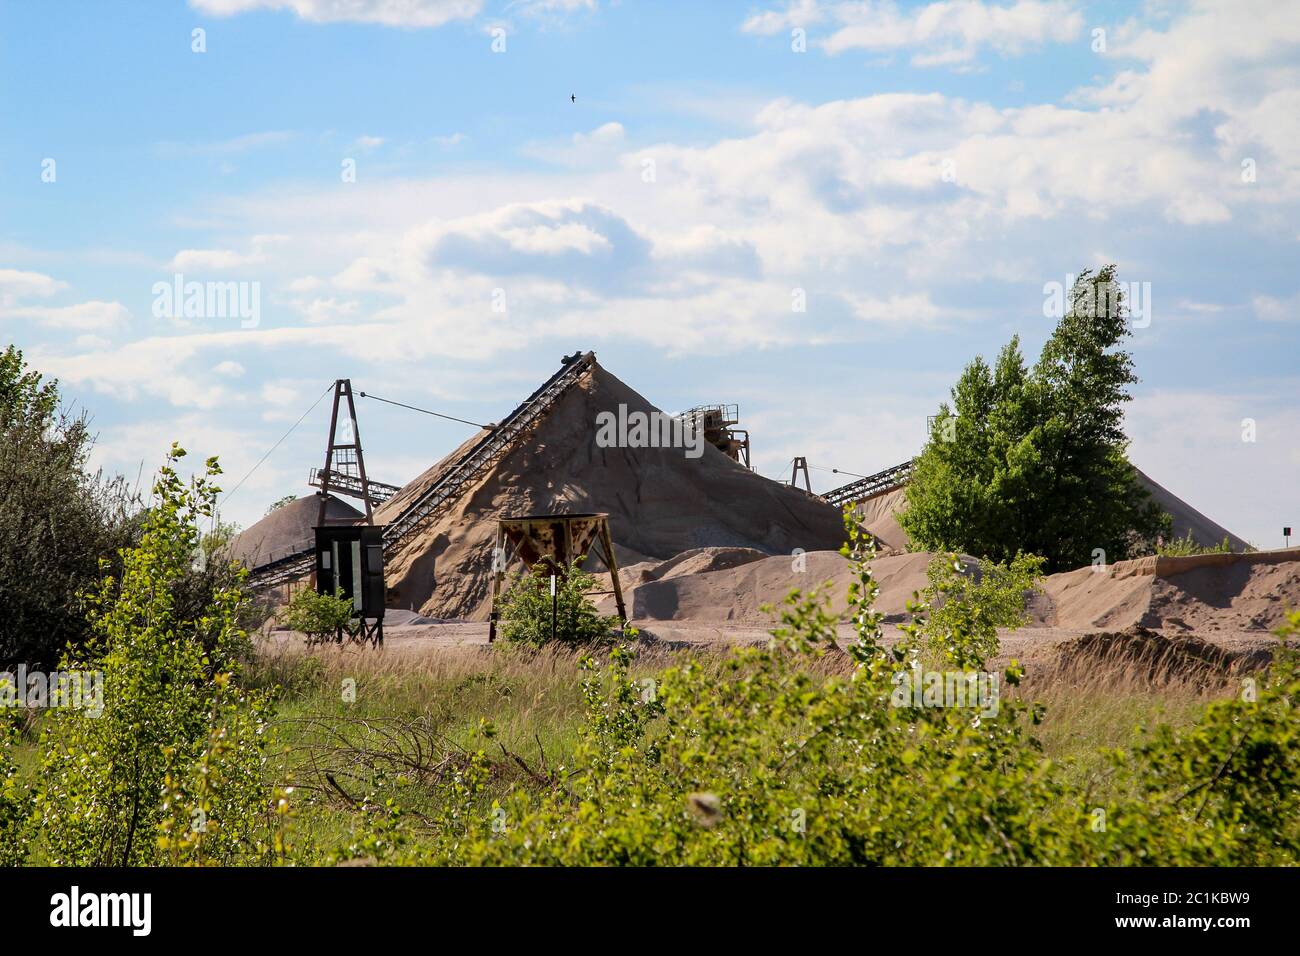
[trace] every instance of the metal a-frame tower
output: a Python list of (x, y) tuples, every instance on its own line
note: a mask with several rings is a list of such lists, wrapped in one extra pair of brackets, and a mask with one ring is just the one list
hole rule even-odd
[[(344, 493), (351, 494), (358, 484), (361, 492), (359, 496), (365, 504), (366, 524), (373, 525), (373, 505), (366, 473), (350, 379), (337, 379), (335, 384), (328, 443), (324, 467), (312, 477), (319, 479), (320, 497), (317, 526), (322, 527), (327, 524), (327, 508), (332, 484), (343, 486)], [(345, 422), (345, 441), (339, 442), (338, 431), (340, 403), (345, 398), (348, 412)]]

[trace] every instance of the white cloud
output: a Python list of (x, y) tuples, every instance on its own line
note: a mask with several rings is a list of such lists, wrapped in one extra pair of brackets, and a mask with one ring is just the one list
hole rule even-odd
[(227, 270), (246, 266), (263, 261), (263, 257), (259, 253), (243, 254), (229, 249), (188, 249), (177, 252), (167, 267), (182, 272), (189, 270)]
[(95, 331), (110, 330), (124, 326), (130, 313), (121, 303), (93, 300), (72, 305), (54, 307), (34, 306), (13, 308), (0, 313), (0, 317), (30, 318), (49, 328)]
[(290, 11), (300, 19), (317, 23), (346, 22), (374, 23), (392, 27), (419, 28), (439, 27), (451, 21), (472, 19), (482, 8), (482, 0), (190, 0), (191, 6), (200, 12), (214, 16), (230, 16), (258, 10)]
[(741, 28), (743, 32), (761, 35), (772, 35), (796, 28), (805, 28), (825, 20), (828, 14), (827, 7), (818, 0), (789, 0), (784, 7), (752, 14), (744, 21)]
[(820, 3), (809, 0), (795, 0), (784, 7), (750, 16), (741, 26), (746, 33), (769, 34), (828, 21), (836, 25), (833, 33), (818, 45), (832, 56), (856, 49), (880, 53), (914, 49), (912, 61), (917, 66), (955, 66), (970, 64), (983, 48), (1004, 55), (1016, 55), (1048, 43), (1064, 43), (1078, 38), (1083, 26), (1083, 16), (1068, 0), (1019, 0), (1006, 4), (969, 0), (944, 0), (904, 10), (891, 1)]
[(0, 269), (0, 307), (8, 307), (20, 299), (32, 296), (47, 297), (66, 288), (66, 284), (40, 273), (10, 269)]
[(66, 305), (23, 304), (33, 298), (48, 298), (66, 289), (68, 284), (41, 273), (9, 269), (0, 269), (0, 320), (22, 320), (34, 322), (47, 328), (77, 330), (85, 332), (107, 331), (124, 326), (129, 316), (128, 310), (121, 303), (95, 300)]
[(584, 10), (593, 11), (597, 9), (599, 5), (598, 0), (513, 0), (509, 5), (510, 10), (517, 10), (527, 15), (537, 15), (559, 13), (571, 13)]
[(177, 158), (193, 156), (225, 156), (236, 155), (271, 146), (281, 145), (290, 141), (294, 134), (289, 131), (264, 131), (237, 136), (222, 140), (203, 142), (193, 142), (163, 141), (157, 144), (157, 151), (165, 158)]
[(285, 241), (287, 236), (260, 234), (252, 236), (249, 242), (250, 251), (245, 253), (230, 249), (187, 249), (178, 251), (167, 266), (171, 270), (182, 272), (189, 270), (202, 270), (223, 271), (248, 267), (265, 263), (268, 257), (268, 247)]
[(1300, 292), (1288, 298), (1279, 298), (1267, 295), (1257, 295), (1251, 300), (1256, 316), (1261, 320), (1271, 322), (1293, 322), (1300, 321)]
[(609, 163), (625, 143), (626, 133), (621, 123), (610, 121), (587, 133), (575, 133), (566, 143), (543, 142), (526, 144), (520, 149), (523, 154), (548, 162), (575, 167)]

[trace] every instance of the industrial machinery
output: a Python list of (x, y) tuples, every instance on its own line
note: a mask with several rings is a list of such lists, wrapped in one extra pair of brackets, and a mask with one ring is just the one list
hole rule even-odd
[(499, 519), (493, 558), (493, 587), (489, 634), (489, 641), (495, 640), (498, 617), (497, 603), (506, 573), (512, 561), (520, 560), (529, 574), (539, 565), (549, 566), (553, 573), (563, 573), (573, 562), (584, 559), (593, 548), (611, 574), (611, 592), (614, 596), (620, 620), (626, 622), (627, 615), (620, 583), (607, 513), (559, 514), (506, 517)]
[(382, 646), (385, 593), (382, 528), (371, 524), (319, 526), (315, 530), (315, 571), (316, 589), (319, 594), (340, 596), (352, 600), (355, 622), (345, 631), (341, 629), (336, 635), (336, 642), (342, 643), (345, 636), (358, 643), (370, 642), (374, 646)]
[(842, 505), (849, 502), (859, 502), (871, 499), (905, 486), (910, 480), (914, 460), (910, 460), (882, 471), (859, 479), (825, 493), (820, 497), (834, 505)]
[(750, 442), (748, 430), (733, 427), (739, 423), (738, 405), (734, 404), (699, 405), (681, 413), (676, 417), (703, 430), (705, 441), (734, 460), (750, 468)]
[[(493, 465), (540, 423), (559, 399), (587, 376), (595, 365), (595, 354), (589, 351), (565, 357), (559, 370), (503, 420), (489, 428), (427, 487), (406, 502), (404, 508), (383, 529), (384, 549), (389, 552), (439, 513), (444, 506), (455, 500)], [(284, 556), (253, 570), (253, 587), (265, 588), (295, 580), (310, 572), (314, 561), (313, 551), (309, 550)], [(350, 385), (345, 392), (336, 391), (336, 420), (338, 400), (345, 395), (348, 401), (351, 421), (355, 422)], [(357, 481), (365, 488), (372, 488), (358, 464)], [(331, 479), (334, 474), (331, 457), (328, 453), (324, 471)], [(372, 513), (373, 490), (366, 493), (367, 513)]]

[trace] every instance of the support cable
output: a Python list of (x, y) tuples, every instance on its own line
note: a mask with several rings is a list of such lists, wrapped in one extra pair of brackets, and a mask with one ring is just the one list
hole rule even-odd
[(484, 429), (492, 429), (497, 427), (493, 424), (482, 424), (410, 405), (392, 400), (390, 400), (362, 391), (358, 393), (359, 397), (366, 398), (405, 408), (411, 410)]
[(281, 437), (225, 496), (220, 502), (223, 506), (247, 480), (310, 414), (326, 395), (336, 386), (332, 381), (321, 394), (294, 424)]

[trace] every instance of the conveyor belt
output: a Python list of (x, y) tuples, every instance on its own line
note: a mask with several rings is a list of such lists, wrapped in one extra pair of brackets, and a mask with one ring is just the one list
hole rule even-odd
[(850, 501), (857, 502), (873, 498), (905, 486), (910, 479), (914, 459), (846, 484), (821, 495), (824, 500), (835, 505), (842, 505)]
[[(420, 528), (449, 502), (454, 500), (538, 424), (566, 392), (581, 381), (596, 363), (594, 351), (565, 358), (560, 369), (511, 413), (470, 448), (426, 489), (411, 501), (395, 519), (385, 526), (383, 539), (386, 554)], [(290, 555), (254, 569), (250, 583), (256, 588), (275, 586), (309, 573), (314, 566), (314, 552), (309, 546), (305, 551)]]

